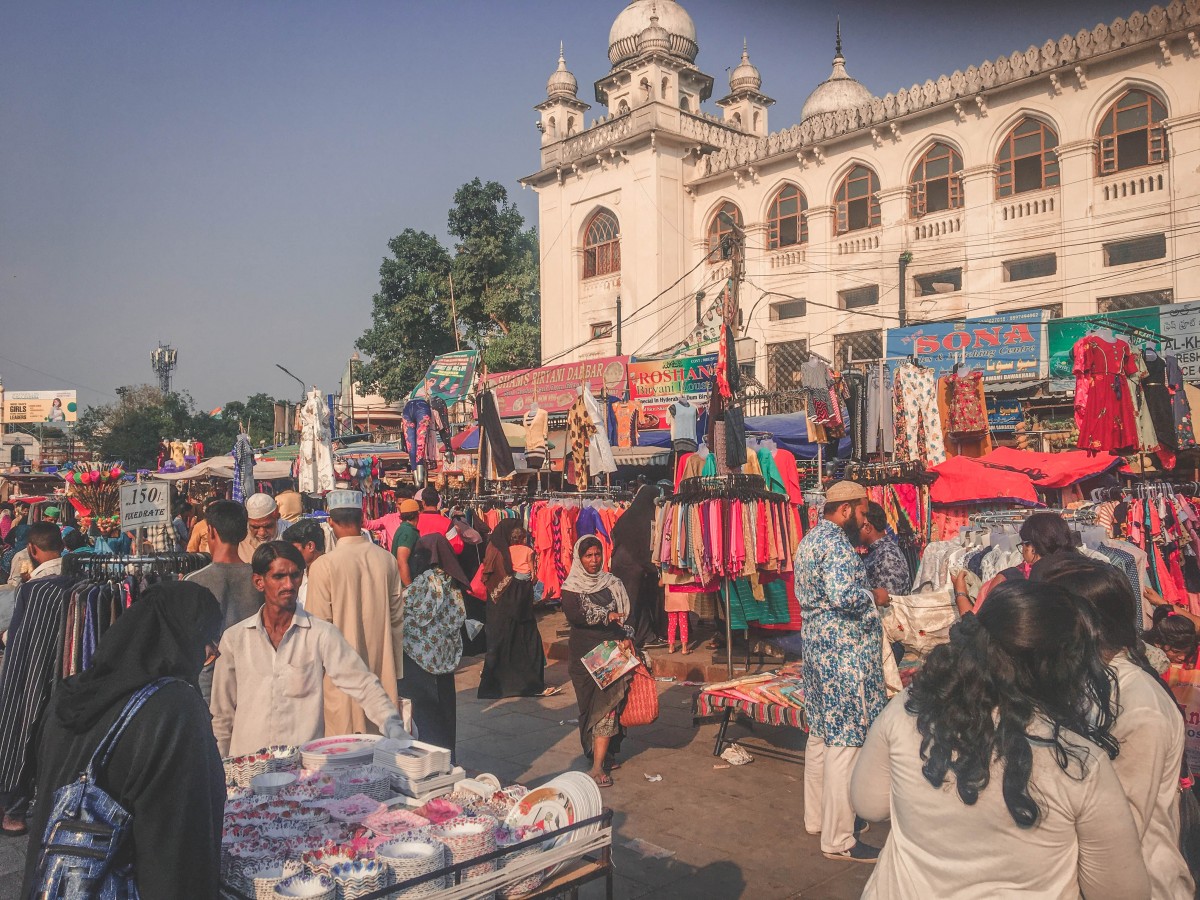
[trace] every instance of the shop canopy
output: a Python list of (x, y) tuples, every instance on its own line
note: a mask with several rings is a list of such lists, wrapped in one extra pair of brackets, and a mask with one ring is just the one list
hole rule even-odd
[(1068, 451), (1056, 453), (1045, 453), (1002, 447), (978, 459), (985, 466), (1014, 470), (1026, 474), (1039, 489), (1057, 489), (1069, 486), (1105, 473), (1120, 465), (1121, 459), (1108, 453), (1091, 454), (1083, 450)]
[[(479, 426), (472, 426), (452, 438), (451, 443), (452, 449), (456, 452), (477, 452), (479, 448)], [(523, 451), (525, 447), (525, 430), (522, 424), (504, 422), (502, 423), (510, 448)]]
[(984, 503), (1011, 503), (1027, 506), (1041, 506), (1034, 484), (1028, 476), (1022, 473), (991, 467), (976, 459), (959, 456), (951, 458), (929, 470), (939, 476), (930, 489), (932, 503), (943, 505), (964, 505)]

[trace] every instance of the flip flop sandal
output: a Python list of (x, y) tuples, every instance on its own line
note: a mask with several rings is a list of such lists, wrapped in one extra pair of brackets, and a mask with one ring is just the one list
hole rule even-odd
[(0, 831), (6, 836), (13, 837), (20, 837), (28, 834), (28, 827), (23, 825), (14, 829), (7, 827), (0, 827)]
[(564, 688), (560, 686), (546, 688), (541, 694), (537, 695), (540, 697), (551, 697), (560, 694)]
[(593, 775), (592, 777), (598, 788), (607, 788), (613, 786), (614, 782), (610, 776), (605, 774), (603, 775)]
[(614, 771), (620, 769), (622, 764), (614, 756), (608, 756), (605, 761), (605, 766), (608, 771)]

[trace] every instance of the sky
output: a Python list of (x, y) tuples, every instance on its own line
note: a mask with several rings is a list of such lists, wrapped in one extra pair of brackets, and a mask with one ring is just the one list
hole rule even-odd
[[(154, 381), (149, 355), (160, 340), (179, 350), (175, 384), (208, 409), (259, 391), (294, 398), (301, 390), (276, 364), (330, 393), (369, 320), (388, 239), (410, 226), (446, 239), (446, 217), (456, 188), (475, 177), (503, 183), (531, 225), (536, 225), (536, 197), (517, 182), (537, 169), (540, 142), (534, 109), (557, 62), (560, 40), (592, 117), (600, 117), (591, 84), (607, 72), (607, 32), (624, 3), (535, 0), (402, 0), (145, 2), (39, 0), (0, 7), (0, 378), (7, 390), (78, 390), (82, 406), (114, 402), (116, 386)], [(985, 3), (799, 2), (795, 0), (684, 0), (698, 30), (698, 67), (715, 78), (714, 98), (722, 96), (745, 37), (767, 93), (778, 101), (769, 114), (773, 131), (795, 124), (806, 95), (829, 74), (836, 15), (841, 15), (847, 69), (877, 96), (1130, 13), (1132, 0)]]

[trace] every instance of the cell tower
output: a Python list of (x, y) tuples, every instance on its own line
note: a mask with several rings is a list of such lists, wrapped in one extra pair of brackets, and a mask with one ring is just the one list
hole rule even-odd
[(168, 344), (160, 343), (151, 354), (151, 364), (158, 377), (160, 390), (164, 396), (171, 392), (172, 374), (177, 365), (177, 351)]

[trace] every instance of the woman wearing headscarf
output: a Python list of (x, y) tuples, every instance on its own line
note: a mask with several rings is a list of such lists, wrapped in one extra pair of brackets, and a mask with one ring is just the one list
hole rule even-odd
[(613, 551), (610, 565), (611, 571), (622, 583), (629, 598), (630, 613), (627, 623), (633, 631), (633, 641), (637, 648), (662, 645), (662, 617), (663, 607), (659, 582), (659, 571), (652, 561), (651, 537), (654, 523), (657, 488), (646, 485), (639, 490), (630, 506), (617, 521), (612, 530)]
[(171, 582), (153, 586), (103, 634), (90, 669), (59, 684), (46, 711), (39, 747), (38, 784), (21, 898), (42, 895), (37, 879), (43, 839), (56, 790), (77, 778), (133, 693), (163, 677), (178, 679), (161, 687), (129, 722), (97, 783), (133, 817), (127, 856), (131, 860), (140, 897), (146, 900), (208, 900), (219, 895), (220, 844), (225, 796), (224, 775), (206, 706), (198, 689), (199, 674), (208, 657), (218, 656), (223, 614), (210, 590), (192, 582)]
[(516, 578), (510, 548), (514, 539), (514, 533), (523, 528), (519, 519), (503, 519), (490, 535), (482, 570), (488, 603), (486, 623), (487, 651), (477, 696), (483, 700), (517, 696), (538, 696), (547, 693), (544, 680), (545, 656), (541, 638), (533, 612), (533, 581)]
[(430, 534), (419, 539), (409, 559), (409, 568), (414, 580), (404, 590), (404, 676), (399, 682), (399, 695), (412, 701), (412, 716), (422, 741), (451, 750), (453, 759), (456, 737), (456, 693), (454, 673), (462, 657), (463, 645), (460, 631), (466, 619), (463, 593), (470, 585), (444, 534)]
[(620, 579), (604, 570), (603, 547), (595, 536), (584, 536), (575, 544), (572, 568), (562, 586), (563, 611), (570, 626), (569, 647), (569, 673), (574, 686), (579, 709), (579, 731), (583, 750), (592, 762), (591, 776), (599, 787), (610, 787), (613, 782), (607, 771), (618, 767), (615, 761), (624, 733), (619, 721), (633, 674), (627, 673), (602, 690), (583, 663), (583, 658), (604, 641), (621, 641), (632, 651), (631, 630), (626, 623), (630, 612), (629, 598)]

